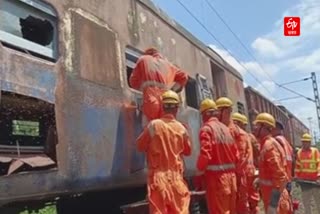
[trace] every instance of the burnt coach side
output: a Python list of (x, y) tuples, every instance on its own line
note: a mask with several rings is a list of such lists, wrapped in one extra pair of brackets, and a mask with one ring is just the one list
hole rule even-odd
[[(204, 45), (179, 25), (164, 14), (148, 0), (63, 1), (57, 0), (40, 1), (4, 0), (4, 6), (0, 10), (0, 15), (9, 20), (4, 25), (0, 25), (0, 64), (1, 96), (1, 116), (5, 118), (0, 125), (7, 132), (1, 137), (0, 154), (0, 161), (5, 167), (1, 168), (0, 187), (0, 205), (5, 203), (52, 197), (57, 195), (79, 193), (94, 190), (107, 190), (142, 186), (145, 182), (145, 163), (144, 156), (136, 152), (134, 141), (142, 129), (141, 116), (138, 109), (141, 104), (141, 93), (129, 87), (128, 80), (136, 61), (143, 49), (151, 45), (156, 46), (168, 59), (188, 72), (189, 80), (186, 88), (182, 94), (183, 105), (180, 112), (179, 118), (191, 127), (193, 142), (193, 156), (186, 159), (187, 173), (191, 176), (195, 171), (195, 158), (199, 148), (197, 141), (200, 119), (198, 109), (199, 102), (206, 97), (230, 96), (237, 103), (242, 103), (239, 108), (244, 109), (246, 105), (241, 75), (229, 65), (217, 54)], [(39, 23), (39, 18), (47, 20), (36, 26), (46, 34), (40, 38), (27, 31), (31, 24)], [(19, 24), (21, 18), (25, 24), (25, 30), (20, 29)], [(15, 25), (10, 29), (10, 19)], [(13, 107), (16, 112), (7, 113)], [(17, 159), (19, 165), (14, 164)]]

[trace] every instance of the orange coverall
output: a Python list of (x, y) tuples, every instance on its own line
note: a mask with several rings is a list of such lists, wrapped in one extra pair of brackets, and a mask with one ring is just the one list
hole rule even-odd
[[(249, 211), (250, 214), (255, 214), (259, 213), (259, 208), (258, 204), (260, 200), (260, 195), (257, 189), (254, 188), (254, 179), (257, 177), (252, 174), (248, 173), (248, 191)], [(252, 150), (252, 157), (254, 164), (254, 170), (258, 168), (259, 151), (260, 149), (259, 145), (254, 135), (250, 133), (248, 133)]]
[(280, 144), (284, 150), (285, 151), (286, 163), (287, 164), (286, 169), (289, 182), (293, 181), (292, 180), (292, 176), (293, 158), (293, 150), (291, 146), (284, 136), (279, 135), (275, 137), (275, 138)]
[(279, 201), (277, 211), (278, 214), (287, 214), (291, 212), (291, 208), (289, 194), (285, 187), (288, 181), (286, 170), (283, 160), (284, 152), (278, 142), (271, 136), (268, 136), (261, 140), (261, 145), (259, 167), (259, 184), (262, 198), (264, 203), (266, 213), (271, 201), (272, 190), (279, 190), (281, 195)]
[(140, 57), (129, 79), (129, 82), (132, 88), (139, 90), (143, 92), (143, 97), (142, 110), (143, 114), (147, 117), (148, 121), (160, 118), (162, 114), (161, 97), (162, 93), (167, 89), (172, 86), (173, 83), (177, 83), (183, 87), (186, 85), (188, 78), (187, 74), (176, 67), (166, 60), (158, 53), (151, 55), (144, 55)]
[(249, 198), (248, 191), (249, 193), (248, 179), (248, 175), (254, 175), (254, 170), (252, 150), (249, 137), (247, 133), (231, 121), (229, 124), (229, 128), (232, 135), (236, 143), (238, 149), (239, 155), (239, 161), (237, 165), (236, 175), (237, 175), (237, 201), (236, 205), (237, 209), (237, 213), (241, 214), (242, 213), (249, 213)]
[(238, 150), (227, 126), (220, 122), (219, 122), (217, 118), (211, 118), (206, 122), (204, 123), (200, 130), (199, 136), (200, 140), (200, 147), (201, 147), (197, 162), (197, 167), (199, 171), (204, 171), (204, 180), (206, 191), (206, 197), (209, 214), (223, 214), (227, 213), (232, 214), (236, 213), (236, 193), (237, 189), (236, 184), (236, 177), (235, 172), (238, 159)]
[(167, 114), (162, 116), (162, 118), (151, 121), (144, 129), (142, 133), (137, 140), (137, 147), (139, 151), (146, 153), (148, 170), (148, 177), (147, 181), (148, 189), (148, 198), (150, 206), (149, 208), (151, 214), (163, 214), (167, 213), (178, 214), (189, 214), (190, 193), (187, 185), (183, 178), (184, 166), (183, 155), (188, 156), (191, 154), (191, 143), (186, 128), (171, 115)]

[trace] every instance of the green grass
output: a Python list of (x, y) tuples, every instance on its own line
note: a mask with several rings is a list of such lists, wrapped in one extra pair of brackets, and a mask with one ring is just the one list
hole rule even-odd
[(34, 211), (28, 212), (27, 210), (19, 213), (22, 214), (57, 214), (56, 209), (57, 208), (53, 205), (49, 205), (51, 206), (47, 206), (39, 210), (38, 212)]

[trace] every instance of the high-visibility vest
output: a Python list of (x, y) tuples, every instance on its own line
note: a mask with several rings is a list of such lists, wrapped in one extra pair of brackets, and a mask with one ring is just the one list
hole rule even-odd
[(296, 171), (296, 177), (300, 179), (309, 180), (317, 180), (317, 178), (319, 174), (319, 169), (320, 157), (319, 152), (317, 148), (309, 148), (312, 150), (308, 151), (303, 151), (300, 148), (297, 154)]

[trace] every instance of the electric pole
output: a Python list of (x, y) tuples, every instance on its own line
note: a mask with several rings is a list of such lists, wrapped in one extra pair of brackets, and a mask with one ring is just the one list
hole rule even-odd
[[(313, 132), (314, 134), (313, 130), (312, 121), (312, 117), (309, 117), (307, 118), (309, 122), (309, 132), (312, 136)], [(312, 141), (313, 141), (313, 140), (312, 139)]]
[(311, 78), (314, 92), (315, 100), (317, 114), (318, 120), (319, 132), (320, 130), (320, 105), (319, 94), (316, 78), (315, 72), (312, 72), (311, 74)]

